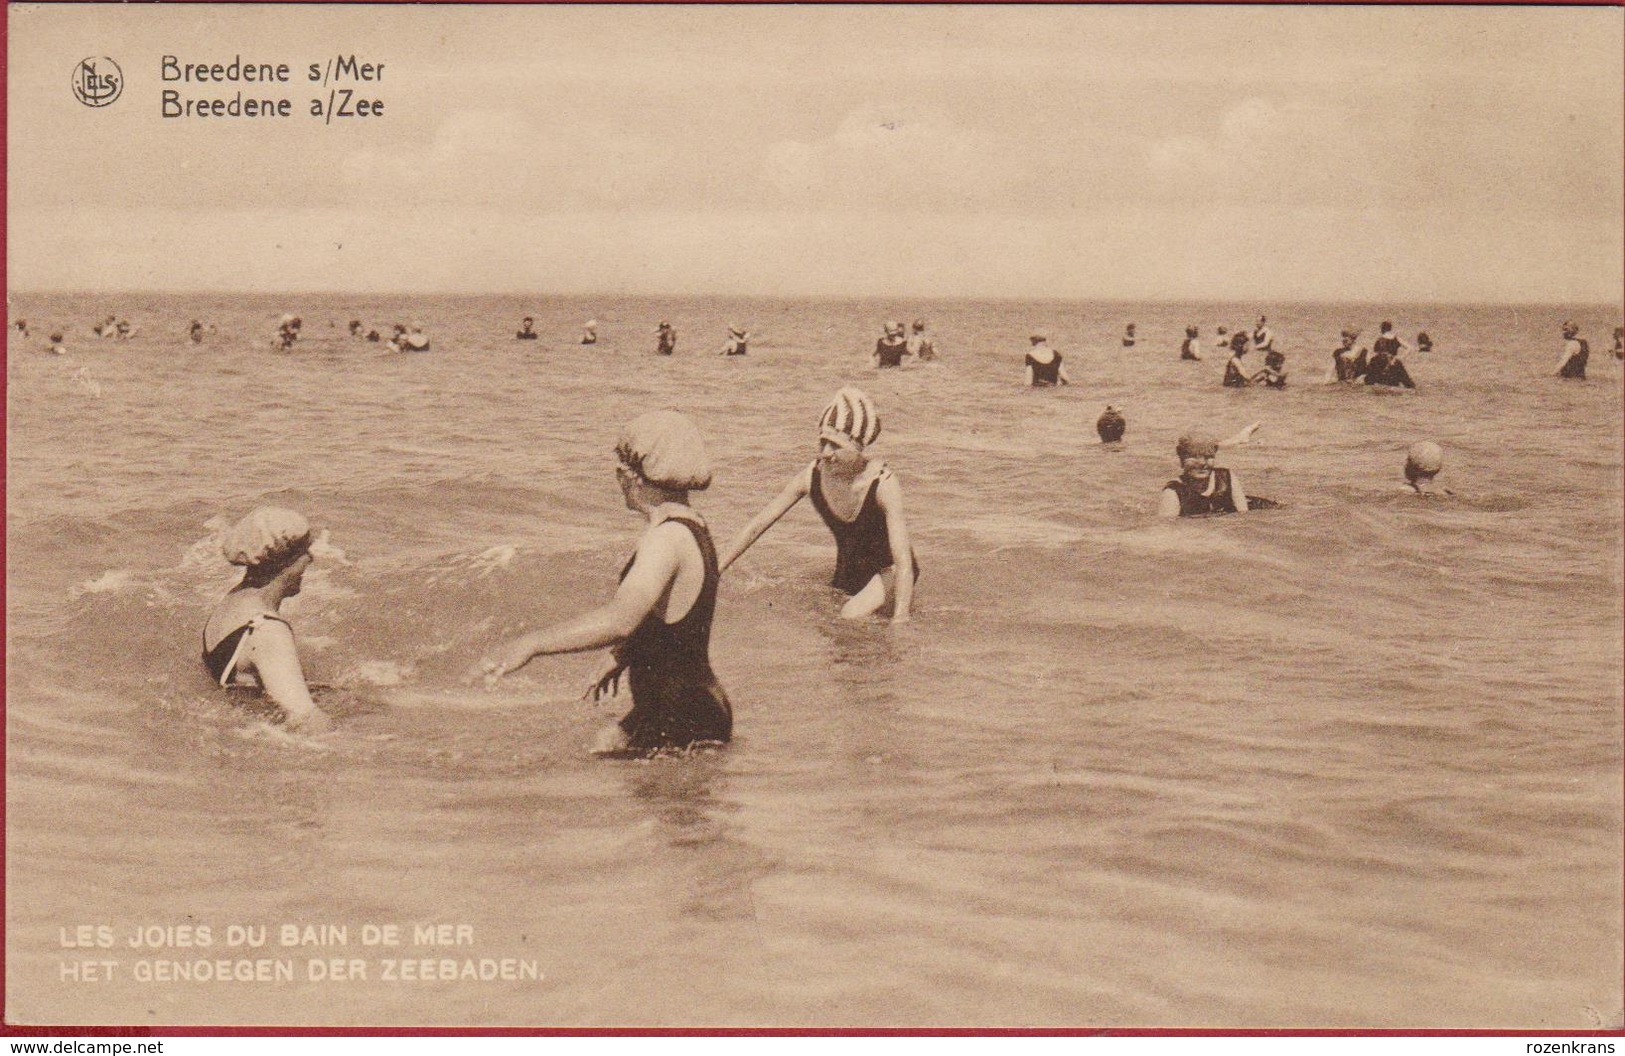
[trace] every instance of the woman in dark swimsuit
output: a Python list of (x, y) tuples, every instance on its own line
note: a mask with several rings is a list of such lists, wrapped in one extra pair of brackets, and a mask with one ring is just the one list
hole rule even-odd
[(1231, 340), (1231, 357), (1227, 362), (1222, 383), (1224, 387), (1246, 387), (1253, 383), (1247, 372), (1242, 358), (1248, 353), (1247, 334), (1238, 330)]
[(619, 723), (601, 732), (592, 749), (596, 754), (639, 755), (731, 740), (732, 708), (709, 663), (709, 640), (720, 574), (710, 533), (703, 519), (688, 505), (689, 492), (708, 488), (712, 475), (703, 440), (691, 420), (676, 411), (657, 411), (640, 416), (624, 429), (616, 449), (620, 462), (616, 472), (627, 508), (647, 516), (648, 526), (624, 570), (613, 600), (581, 616), (519, 637), (489, 652), (470, 674), (491, 684), (538, 656), (614, 647), (614, 664), (590, 690), (594, 698), (618, 690), (620, 675), (627, 674), (634, 706)]
[(1415, 389), (1415, 385), (1401, 357), (1402, 353), (1410, 351), (1409, 346), (1394, 334), (1392, 324), (1386, 321), (1381, 324), (1379, 336), (1373, 343), (1364, 378), (1366, 385), (1383, 385)]
[(1030, 337), (1031, 347), (1024, 360), (1027, 384), (1031, 387), (1051, 387), (1070, 384), (1070, 378), (1064, 368), (1061, 354), (1048, 346), (1045, 336), (1035, 334)]
[(278, 613), (282, 601), (299, 593), (304, 573), (311, 563), (312, 530), (304, 517), (291, 510), (261, 506), (231, 528), (222, 539), (222, 551), (228, 562), (245, 567), (243, 579), (215, 610), (204, 627), (202, 659), (212, 678), (223, 687), (258, 687), (281, 711), (289, 727), (317, 733), (331, 724), (312, 699), (304, 677), (291, 627)]
[(1230, 469), (1214, 466), (1214, 460), (1221, 446), (1235, 446), (1248, 443), (1259, 423), (1253, 423), (1225, 441), (1194, 431), (1187, 433), (1179, 439), (1176, 449), (1181, 465), (1181, 476), (1165, 484), (1159, 500), (1158, 515), (1170, 518), (1246, 512), (1250, 509), (1270, 508), (1278, 505), (1272, 501), (1247, 496), (1239, 479)]
[(885, 324), (882, 338), (878, 339), (872, 355), (874, 366), (878, 369), (900, 368), (909, 351), (904, 329), (900, 322), (889, 321)]
[(841, 610), (842, 618), (861, 619), (891, 605), (893, 624), (909, 621), (918, 569), (903, 512), (902, 489), (894, 474), (882, 461), (868, 457), (865, 449), (879, 437), (880, 421), (871, 400), (858, 389), (841, 388), (820, 419), (819, 458), (792, 478), (778, 496), (738, 533), (720, 563), (725, 570), (802, 498), (810, 496), (814, 507), (834, 535), (837, 546), (837, 561), (832, 586), (850, 597)]

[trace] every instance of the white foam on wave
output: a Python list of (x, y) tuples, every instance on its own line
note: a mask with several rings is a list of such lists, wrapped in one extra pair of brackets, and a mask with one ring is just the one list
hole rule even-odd
[(234, 736), (245, 741), (264, 742), (320, 753), (327, 753), (333, 751), (332, 746), (321, 742), (312, 736), (297, 733), (289, 730), (284, 726), (261, 720), (251, 723), (234, 731)]
[(90, 594), (101, 594), (119, 592), (131, 585), (134, 580), (135, 572), (129, 569), (111, 569), (94, 578), (76, 586), (72, 593), (75, 598)]
[(381, 660), (373, 660), (363, 662), (345, 671), (338, 680), (340, 684), (351, 685), (357, 684), (382, 687), (390, 687), (402, 685), (415, 675), (416, 670), (413, 665)]

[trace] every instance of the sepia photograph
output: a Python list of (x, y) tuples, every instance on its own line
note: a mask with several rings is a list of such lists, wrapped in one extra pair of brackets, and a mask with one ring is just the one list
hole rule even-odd
[(9, 1027), (706, 1031), (1625, 1031), (1625, 7), (1607, 6), (823, 4), (17, 4), (6, 6), (5, 1024)]

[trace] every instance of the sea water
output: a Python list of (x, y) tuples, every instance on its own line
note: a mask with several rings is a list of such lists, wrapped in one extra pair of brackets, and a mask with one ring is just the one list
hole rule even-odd
[[(1584, 1028), (1621, 1025), (1621, 370), (1607, 351), (1617, 307), (1419, 306), (153, 295), (16, 297), (8, 352), (7, 1017), (15, 1023), (810, 1026), (814, 1025)], [(491, 693), (460, 676), (494, 642), (605, 601), (641, 527), (614, 483), (616, 431), (636, 413), (669, 405), (692, 415), (710, 443), (716, 483), (694, 499), (722, 544), (815, 455), (818, 414), (845, 383), (875, 398), (922, 570), (912, 625), (839, 621), (830, 536), (802, 503), (723, 579), (711, 654), (736, 709), (736, 741), (722, 752), (631, 763), (590, 759), (591, 735), (627, 706), (581, 702), (603, 654), (539, 658)], [(302, 594), (284, 606), (335, 733), (289, 735), (210, 685), (197, 660), (203, 619), (236, 579), (217, 551), (219, 528), (262, 502), (299, 508), (326, 532)], [(1220, 461), (1283, 509), (1246, 517), (1161, 522), (1151, 515), (1186, 427), (1227, 435), (1253, 420), (1262, 428)], [(1249, 326), (1262, 308), (1289, 358), (1285, 391), (1222, 389), (1223, 357), (1180, 362), (1183, 327)], [(1367, 344), (1384, 317), (1435, 346), (1409, 359), (1415, 393), (1323, 383), (1340, 328), (1358, 325)], [(886, 318), (927, 320), (940, 362), (875, 374), (867, 356)], [(1418, 438), (1444, 446), (1447, 496), (1423, 501), (1402, 488), (1404, 450)], [(1037, 331), (1065, 356), (1071, 388), (1023, 389), (1022, 354)], [(346, 332), (352, 318), (368, 329), (421, 322), (434, 351), (394, 356)], [(1590, 381), (1552, 378), (1569, 316), (1593, 344)], [(1099, 444), (1092, 423), (1108, 403), (1130, 423), (1121, 445)], [(138, 327), (130, 341), (94, 339), (88, 327), (114, 313)], [(304, 320), (293, 355), (271, 348), (282, 312)], [(747, 358), (717, 357), (731, 323), (753, 331)], [(652, 355), (661, 318), (680, 332), (676, 356)], [(577, 343), (585, 319), (598, 319), (599, 344)], [(527, 313), (542, 338), (512, 338)], [(59, 327), (69, 354), (44, 354)]]

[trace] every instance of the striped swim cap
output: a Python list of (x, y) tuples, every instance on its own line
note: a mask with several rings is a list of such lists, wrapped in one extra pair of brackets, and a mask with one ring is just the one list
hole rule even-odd
[(871, 399), (856, 387), (843, 387), (836, 394), (821, 416), (819, 423), (820, 430), (828, 429), (846, 436), (862, 446), (867, 446), (877, 440), (881, 431), (880, 419)]

